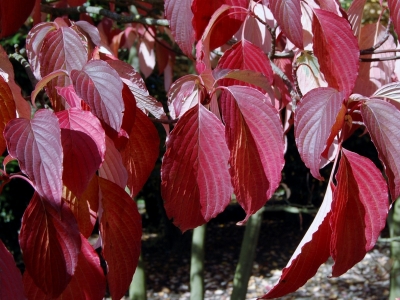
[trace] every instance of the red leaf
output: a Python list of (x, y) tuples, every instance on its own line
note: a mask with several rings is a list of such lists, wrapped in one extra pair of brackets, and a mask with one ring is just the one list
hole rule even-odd
[(162, 168), (162, 194), (166, 211), (169, 218), (173, 218), (173, 223), (183, 231), (202, 225), (218, 215), (229, 204), (232, 192), (228, 169), (228, 150), (223, 135), (224, 129), (222, 123), (209, 111), (202, 105), (198, 104), (185, 113), (179, 120), (166, 143), (167, 149), (163, 159)]
[(306, 283), (308, 279), (314, 276), (321, 264), (325, 262), (329, 257), (329, 244), (331, 236), (331, 231), (329, 223), (330, 214), (332, 199), (332, 191), (330, 186), (328, 186), (323, 202), (313, 222), (295, 251), (287, 265), (282, 271), (281, 277), (272, 290), (262, 297), (264, 299), (269, 299), (281, 297), (287, 294), (295, 291)]
[(192, 0), (166, 0), (164, 5), (166, 17), (169, 21), (171, 32), (174, 37), (176, 42), (184, 53), (190, 57), (192, 55), (193, 45), (195, 41), (195, 38), (192, 25), (192, 21), (193, 13), (191, 8)]
[(8, 121), (12, 119), (16, 118), (16, 109), (14, 100), (12, 92), (6, 81), (0, 75), (0, 153), (4, 152), (6, 148), (6, 142), (4, 138), (3, 133), (5, 127)]
[[(334, 125), (337, 121), (338, 114), (343, 117), (342, 124), (344, 120), (343, 114), (339, 114), (342, 108), (343, 94), (332, 88), (327, 88), (321, 88), (313, 89), (305, 95), (297, 106), (294, 122), (296, 143), (301, 157), (305, 164), (310, 170), (311, 174), (316, 178), (322, 180), (319, 170), (321, 167), (321, 156), (325, 149), (330, 146), (328, 142), (329, 137), (335, 136), (342, 126), (337, 126), (336, 133), (331, 134)], [(333, 137), (329, 142), (332, 143)]]
[(93, 176), (86, 189), (80, 197), (76, 197), (69, 189), (64, 186), (62, 195), (63, 199), (69, 206), (74, 215), (74, 216), (77, 221), (80, 233), (88, 239), (91, 235), (97, 219), (97, 214), (99, 207), (99, 189), (97, 180), (97, 176)]
[(16, 266), (14, 259), (11, 253), (7, 249), (0, 239), (0, 287), (1, 285), (0, 294), (0, 299), (10, 299), (21, 300), (25, 299), (23, 291), (22, 277), (20, 270)]
[(48, 296), (54, 298), (60, 295), (70, 281), (76, 267), (81, 246), (81, 241), (77, 225), (74, 216), (67, 205), (60, 205), (58, 212), (46, 201), (44, 201), (35, 193), (23, 216), (19, 239), (24, 259), (26, 270), (33, 279), (34, 283)]
[(31, 13), (35, 4), (35, 0), (18, 0), (14, 1), (0, 1), (0, 39), (10, 35), (14, 33), (20, 28)]
[[(30, 118), (31, 114), (31, 108), (28, 102), (22, 96), (21, 92), (21, 88), (15, 83), (14, 78), (14, 70), (12, 65), (8, 58), (8, 55), (0, 45), (0, 75), (4, 80), (6, 82), (12, 93), (13, 100), (15, 103), (14, 107), (14, 111), (17, 110), (19, 117)], [(10, 102), (7, 106), (11, 106)], [(3, 113), (6, 113), (3, 108)]]
[(123, 85), (118, 73), (105, 62), (100, 60), (92, 60), (85, 65), (81, 71), (77, 70), (71, 70), (71, 78), (76, 92), (91, 108), (92, 113), (94, 114), (118, 132), (120, 130), (122, 122), (124, 108), (124, 104), (122, 94)]
[(354, 265), (363, 259), (367, 251), (373, 248), (378, 238), (381, 231), (385, 226), (389, 207), (387, 188), (386, 183), (379, 169), (367, 158), (361, 156), (353, 152), (343, 149), (338, 171), (336, 176), (337, 184), (333, 197), (332, 210), (332, 215), (330, 219), (330, 223), (332, 231), (332, 237), (330, 246), (331, 250), (331, 255), (335, 262), (332, 268), (332, 276), (336, 277), (343, 274)]
[(5, 127), (4, 134), (7, 143), (9, 154), (14, 158), (18, 159), (21, 170), (27, 175), (34, 185), (37, 192), (54, 206), (57, 207), (61, 206), (62, 180), (62, 170), (63, 152), (61, 144), (61, 136), (60, 129), (57, 117), (49, 110), (38, 110), (32, 120), (20, 118), (11, 120)]
[(105, 159), (99, 170), (99, 176), (112, 182), (120, 186), (123, 190), (126, 187), (128, 179), (128, 175), (126, 170), (123, 164), (121, 155), (114, 145), (113, 141), (108, 137), (106, 137), (106, 148)]
[(344, 96), (347, 97), (351, 94), (357, 77), (359, 64), (359, 52), (358, 43), (347, 20), (338, 16), (334, 13), (318, 9), (314, 10), (315, 15), (313, 23), (313, 45), (314, 53), (318, 59), (322, 71), (329, 86), (344, 92)]
[(107, 280), (111, 295), (113, 299), (121, 299), (129, 287), (134, 273), (137, 266), (141, 248), (141, 236), (142, 232), (141, 217), (137, 209), (136, 203), (124, 190), (117, 185), (105, 179), (98, 178), (98, 180), (102, 195), (102, 206), (104, 210), (100, 219), (100, 230), (103, 243), (103, 254), (108, 266)]
[[(94, 300), (98, 299), (99, 300), (103, 299), (106, 291), (106, 281), (105, 276), (101, 267), (99, 258), (96, 252), (85, 238), (81, 235), (81, 252), (79, 253), (77, 266), (74, 274), (70, 282), (60, 296), (55, 299), (58, 300), (68, 300), (72, 299), (77, 300), (85, 300), (89, 299)], [(28, 272), (24, 272), (24, 283), (25, 293), (30, 300), (41, 300), (46, 299), (46, 295), (37, 287)]]
[(398, 121), (400, 118), (400, 112), (390, 103), (380, 100), (368, 100), (361, 107), (361, 114), (365, 125), (378, 152), (379, 157), (385, 168), (385, 172), (388, 179), (390, 193), (393, 202), (395, 200), (400, 196), (400, 161), (398, 151), (400, 148), (400, 124)]
[(244, 209), (246, 213), (246, 218), (240, 223), (243, 223), (253, 214), (262, 207), (271, 196), (279, 185), (281, 177), (281, 173), (284, 163), (284, 154), (283, 129), (278, 112), (272, 105), (267, 97), (257, 90), (249, 87), (237, 86), (230, 86), (225, 89), (231, 93), (236, 102), (230, 97), (226, 97), (221, 103), (222, 115), (225, 122), (226, 138), (230, 152), (229, 164), (231, 165), (230, 172), (235, 194), (240, 204)]
[(270, 84), (272, 84), (273, 78), (273, 72), (268, 57), (263, 53), (261, 49), (257, 47), (248, 41), (243, 39), (243, 40), (239, 42), (232, 46), (232, 48), (226, 51), (221, 58), (218, 63), (217, 69), (230, 69), (251, 70), (262, 73), (268, 80)]
[(61, 130), (61, 138), (64, 155), (63, 166), (63, 183), (79, 198), (86, 188), (89, 182), (102, 163), (105, 157), (106, 148), (105, 139), (105, 134), (100, 122), (92, 113), (75, 108), (59, 112), (56, 115), (58, 118)]
[(136, 196), (140, 191), (150, 175), (159, 156), (159, 146), (160, 142), (157, 130), (154, 125), (144, 113), (142, 113), (137, 107), (134, 126), (131, 132), (128, 143), (125, 148), (121, 152), (122, 160), (128, 172), (128, 181), (127, 185), (130, 191), (132, 197)]
[[(392, 82), (392, 76), (395, 69), (395, 61), (391, 60), (384, 61), (364, 62), (360, 64), (359, 72), (355, 86), (352, 93), (358, 93), (367, 96), (372, 95), (377, 89), (386, 84)], [(385, 36), (385, 27), (378, 23), (374, 24), (366, 24), (361, 29), (359, 47), (362, 49), (366, 49), (373, 46)], [(390, 34), (389, 37), (378, 50), (385, 50), (396, 49), (396, 45), (392, 36)], [(394, 56), (389, 52), (385, 53), (370, 55), (363, 55), (362, 58), (379, 58), (383, 59)]]
[[(65, 70), (69, 73), (74, 69), (81, 70), (87, 60), (87, 51), (83, 44), (81, 39), (77, 32), (68, 27), (62, 27), (57, 30), (49, 32), (44, 39), (43, 44), (40, 50), (39, 59), (41, 76), (43, 77), (57, 70)], [(47, 93), (52, 101), (52, 105), (56, 112), (64, 108), (64, 104), (61, 100), (55, 88), (56, 86), (63, 87), (71, 84), (69, 77), (57, 77), (47, 84)]]
[(199, 0), (193, 0), (192, 3), (193, 18), (192, 23), (196, 39), (200, 40), (214, 13), (223, 5), (231, 6), (230, 9), (221, 14), (219, 18), (220, 22), (215, 22), (213, 25), (213, 34), (210, 43), (210, 50), (214, 49), (224, 44), (238, 31), (246, 16), (246, 12), (249, 2), (248, 0), (218, 0), (210, 2), (204, 6), (204, 2)]
[(90, 107), (84, 103), (82, 99), (77, 95), (72, 85), (72, 84), (66, 87), (56, 87), (58, 94), (63, 97), (66, 101), (66, 102), (70, 108), (76, 108), (74, 107), (88, 111), (90, 111)]
[(399, 1), (395, 0), (388, 0), (388, 5), (390, 12), (390, 17), (393, 23), (394, 27), (395, 30), (398, 36), (400, 36), (400, 5)]
[(294, 45), (300, 49), (303, 49), (303, 31), (301, 21), (301, 11), (300, 0), (270, 0), (269, 2), (271, 10), (274, 16), (281, 28), (283, 32), (287, 37)]
[(138, 72), (130, 65), (122, 61), (118, 60), (107, 60), (108, 64), (117, 71), (122, 80), (129, 88), (134, 96), (135, 96), (136, 104), (139, 108), (146, 112), (150, 112), (154, 117), (159, 118), (165, 114), (162, 107), (162, 104), (150, 95), (142, 78)]

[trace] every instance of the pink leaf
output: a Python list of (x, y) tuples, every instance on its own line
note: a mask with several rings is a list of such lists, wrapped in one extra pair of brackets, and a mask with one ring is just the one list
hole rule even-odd
[[(41, 77), (45, 76), (57, 70), (65, 70), (69, 73), (74, 69), (81, 70), (88, 58), (86, 50), (79, 35), (72, 29), (68, 27), (61, 27), (60, 29), (47, 33), (40, 51), (39, 57)], [(47, 86), (47, 93), (51, 100), (53, 108), (57, 111), (63, 109), (64, 105), (61, 101), (56, 89), (54, 88), (57, 86), (61, 87), (70, 85), (70, 79), (66, 77), (59, 77), (52, 80)]]
[(225, 134), (230, 154), (229, 160), (231, 179), (234, 188), (234, 192), (240, 204), (244, 209), (246, 213), (246, 218), (241, 222), (243, 223), (253, 214), (262, 207), (271, 196), (279, 185), (281, 177), (281, 173), (284, 163), (283, 153), (284, 155), (283, 129), (278, 112), (272, 105), (267, 97), (257, 90), (249, 87), (239, 86), (230, 86), (223, 89), (229, 91), (233, 97), (226, 97), (221, 103), (222, 114), (225, 124)]
[(85, 21), (78, 21), (74, 24), (77, 25), (80, 30), (87, 34), (94, 45), (100, 46), (101, 42), (101, 39), (100, 34), (97, 28), (91, 24)]
[(223, 136), (224, 130), (222, 123), (209, 111), (202, 105), (198, 104), (185, 113), (178, 121), (167, 142), (167, 150), (163, 159), (161, 179), (162, 183), (161, 190), (165, 208), (169, 218), (173, 218), (173, 223), (183, 231), (194, 228), (207, 222), (218, 215), (229, 204), (232, 192), (228, 169), (228, 150)]
[[(55, 299), (58, 300), (68, 300), (72, 299), (77, 300), (85, 300), (89, 299), (94, 300), (99, 300), (103, 299), (106, 291), (106, 279), (100, 264), (100, 260), (97, 254), (86, 238), (81, 235), (81, 250), (79, 254), (77, 266), (74, 274), (70, 282), (60, 296)], [(39, 300), (46, 299), (46, 295), (37, 287), (28, 272), (24, 272), (24, 283), (25, 293), (30, 300)]]
[(359, 36), (361, 31), (361, 24), (364, 8), (364, 6), (366, 2), (366, 0), (356, 0), (351, 3), (351, 4), (347, 12), (349, 22), (350, 22), (354, 35), (361, 41), (363, 40), (358, 38), (360, 37)]
[(400, 5), (399, 1), (395, 0), (388, 0), (388, 5), (390, 12), (390, 17), (393, 23), (394, 27), (395, 30), (398, 36), (400, 36)]
[[(332, 129), (337, 121), (338, 116), (342, 118), (339, 122), (344, 123), (344, 116), (339, 112), (342, 110), (343, 94), (332, 88), (317, 88), (309, 92), (305, 95), (297, 106), (294, 123), (296, 143), (301, 157), (313, 176), (318, 179), (323, 179), (319, 172), (321, 165), (321, 156), (325, 149), (330, 146), (328, 140), (331, 135)], [(341, 127), (339, 125), (334, 135), (335, 135)]]
[(338, 16), (334, 13), (318, 9), (314, 9), (315, 17), (313, 23), (313, 31), (314, 35), (313, 40), (313, 44), (314, 53), (318, 59), (321, 69), (329, 86), (343, 92), (345, 97), (348, 97), (352, 91), (357, 77), (359, 64), (359, 52), (358, 43), (347, 20)]
[(144, 78), (146, 78), (151, 75), (152, 72), (156, 64), (155, 49), (155, 43), (154, 39), (150, 34), (150, 33), (146, 31), (144, 37), (143, 37), (139, 46), (138, 55), (139, 60), (140, 70), (144, 76)]
[(400, 112), (390, 103), (380, 100), (368, 100), (361, 107), (361, 114), (365, 125), (369, 133), (374, 144), (378, 151), (379, 157), (385, 168), (385, 172), (388, 179), (390, 193), (393, 201), (400, 195), (400, 162), (398, 153), (398, 149), (400, 149), (400, 125), (398, 121), (400, 118)]
[(330, 221), (332, 232), (331, 244), (330, 245), (332, 258), (334, 259), (335, 263), (332, 268), (332, 276), (336, 277), (343, 274), (354, 265), (363, 259), (367, 251), (373, 248), (378, 238), (381, 231), (385, 226), (389, 207), (387, 188), (386, 183), (379, 169), (367, 158), (350, 151), (343, 149), (342, 155), (336, 177), (337, 185), (333, 195), (332, 214)]
[(5, 128), (4, 133), (9, 153), (13, 157), (18, 159), (21, 169), (30, 179), (39, 195), (49, 201), (53, 206), (58, 207), (61, 205), (62, 181), (62, 170), (63, 154), (60, 129), (57, 117), (49, 110), (38, 110), (32, 120), (20, 118), (11, 120)]
[(81, 71), (77, 70), (71, 70), (71, 78), (77, 94), (90, 106), (92, 113), (98, 117), (118, 132), (121, 127), (124, 108), (124, 104), (122, 94), (123, 85), (118, 73), (105, 62), (98, 60), (92, 60), (85, 65)]
[(106, 137), (106, 148), (105, 157), (104, 161), (99, 170), (99, 176), (112, 182), (120, 186), (123, 190), (126, 187), (128, 179), (128, 175), (126, 170), (123, 164), (121, 155), (114, 145), (113, 141), (108, 137)]
[(20, 270), (16, 266), (14, 259), (11, 253), (7, 249), (0, 239), (0, 287), (1, 285), (0, 294), (0, 299), (10, 299), (21, 300), (25, 299), (23, 291), (22, 278)]
[(159, 146), (160, 142), (157, 130), (154, 125), (144, 113), (143, 113), (137, 108), (134, 126), (131, 132), (127, 146), (121, 151), (122, 160), (128, 172), (128, 181), (127, 185), (130, 191), (131, 196), (136, 196), (140, 191), (150, 175), (159, 156)]
[(19, 239), (26, 269), (36, 285), (48, 296), (54, 298), (59, 296), (70, 281), (76, 267), (81, 246), (81, 241), (77, 225), (74, 216), (67, 205), (61, 205), (58, 212), (46, 201), (44, 201), (35, 193), (23, 216)]
[(192, 54), (193, 46), (195, 39), (192, 24), (193, 13), (191, 7), (193, 0), (166, 0), (164, 5), (166, 17), (169, 21), (172, 35), (174, 36), (176, 42), (184, 53), (190, 57)]
[(102, 195), (102, 206), (104, 210), (100, 219), (100, 231), (103, 244), (103, 249), (102, 253), (107, 263), (108, 267), (107, 280), (111, 295), (113, 299), (121, 299), (129, 287), (138, 262), (141, 249), (141, 237), (142, 233), (141, 218), (134, 200), (121, 188), (117, 185), (105, 179), (98, 178), (99, 185)]
[(144, 111), (149, 112), (156, 118), (160, 118), (164, 113), (162, 106), (162, 104), (150, 95), (142, 78), (138, 72), (130, 65), (122, 61), (118, 60), (107, 60), (108, 64), (117, 71), (122, 80), (129, 88), (135, 97), (137, 106)]
[(262, 51), (262, 50), (246, 40), (243, 40), (233, 45), (231, 49), (227, 50), (221, 58), (218, 63), (217, 69), (230, 69), (251, 70), (262, 73), (268, 80), (270, 85), (272, 84), (273, 78), (273, 72), (268, 58)]
[[(353, 92), (368, 96), (372, 95), (377, 89), (386, 84), (392, 82), (392, 75), (395, 69), (395, 62), (392, 60), (387, 61), (363, 62), (360, 65), (359, 72)], [(361, 49), (366, 49), (371, 47), (383, 38), (385, 34), (385, 27), (377, 23), (375, 24), (366, 24), (361, 28), (360, 39), (360, 43), (359, 45)], [(390, 35), (387, 41), (378, 49), (383, 51), (386, 50), (395, 49), (396, 45), (392, 36)], [(393, 53), (387, 52), (389, 53), (385, 53), (370, 55), (363, 55), (362, 58), (385, 58), (393, 56)]]
[(306, 283), (310, 278), (314, 276), (321, 264), (325, 262), (329, 257), (329, 246), (331, 235), (331, 231), (329, 223), (330, 214), (332, 199), (332, 190), (329, 184), (323, 202), (313, 222), (300, 243), (297, 247), (286, 267), (282, 270), (282, 274), (279, 280), (273, 288), (273, 289), (261, 298), (265, 299), (269, 299), (281, 297), (287, 294), (295, 291)]
[[(56, 87), (58, 94), (63, 97), (70, 108), (76, 108), (83, 109), (82, 106), (82, 101), (83, 101), (76, 93), (72, 85), (70, 85), (66, 87)], [(87, 109), (90, 110), (90, 109), (91, 108)]]
[(303, 34), (301, 22), (301, 11), (300, 0), (269, 0), (270, 8), (274, 16), (281, 28), (283, 32), (292, 43), (300, 49), (303, 49)]
[(79, 198), (86, 188), (89, 182), (100, 166), (104, 159), (106, 150), (105, 139), (105, 134), (100, 122), (92, 113), (75, 108), (55, 113), (58, 118), (61, 130), (61, 138), (64, 155), (63, 166), (64, 166), (63, 175), (63, 183)]

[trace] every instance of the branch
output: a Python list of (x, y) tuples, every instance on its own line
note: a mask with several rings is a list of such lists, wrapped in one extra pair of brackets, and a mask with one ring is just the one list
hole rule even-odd
[(56, 8), (41, 4), (41, 11), (47, 13), (57, 15), (65, 15), (81, 13), (86, 13), (95, 14), (107, 17), (120, 23), (139, 23), (149, 25), (165, 26), (169, 26), (168, 20), (164, 19), (160, 19), (146, 18), (139, 15), (130, 15), (126, 16), (115, 13), (100, 7), (86, 6), (88, 7), (82, 6), (73, 7), (65, 8)]
[(359, 61), (362, 62), (366, 62), (383, 61), (387, 61), (400, 59), (400, 56), (389, 56), (391, 57), (375, 58), (360, 58)]
[(149, 117), (149, 118), (153, 123), (168, 124), (174, 124), (178, 122), (179, 118), (177, 119), (158, 119), (153, 117)]
[(369, 54), (374, 54), (374, 51), (380, 47), (386, 42), (390, 35), (391, 20), (389, 18), (389, 22), (388, 23), (384, 34), (380, 40), (380, 41), (373, 46), (367, 49), (360, 50), (360, 54), (362, 55)]
[(29, 63), (21, 54), (17, 53), (13, 53), (9, 55), (9, 57), (15, 60), (23, 66), (28, 77), (31, 83), (33, 88), (35, 87), (38, 82), (38, 81), (35, 77), (32, 71)]
[(296, 106), (296, 105), (300, 98), (296, 91), (296, 90), (289, 78), (284, 73), (273, 61), (270, 61), (273, 71), (279, 76), (280, 76), (284, 83), (287, 87), (289, 91), (290, 95), (292, 99), (292, 109), (294, 113)]

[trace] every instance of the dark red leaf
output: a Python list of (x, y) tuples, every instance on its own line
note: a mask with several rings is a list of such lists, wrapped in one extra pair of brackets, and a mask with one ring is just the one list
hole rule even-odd
[(395, 30), (398, 36), (400, 36), (400, 2), (396, 0), (388, 0), (388, 5), (390, 12), (390, 17), (393, 23), (394, 27)]
[(0, 1), (0, 38), (3, 38), (12, 34), (16, 32), (20, 28), (31, 13), (35, 4), (35, 0), (17, 0), (13, 1)]
[(176, 42), (184, 53), (189, 56), (192, 56), (193, 45), (195, 40), (192, 24), (193, 13), (191, 8), (192, 0), (166, 0), (164, 5), (166, 17), (169, 21), (171, 32), (174, 37)]
[(100, 217), (100, 231), (103, 244), (103, 254), (108, 266), (107, 280), (111, 295), (113, 299), (121, 299), (129, 287), (134, 273), (137, 266), (141, 248), (141, 237), (142, 233), (141, 218), (134, 200), (119, 186), (105, 179), (98, 178), (99, 185), (102, 195), (102, 202), (103, 211)]
[(137, 108), (135, 116), (136, 116), (134, 126), (131, 132), (128, 143), (125, 148), (121, 152), (122, 160), (128, 172), (128, 183), (127, 185), (130, 191), (132, 197), (136, 196), (140, 191), (150, 175), (159, 156), (159, 147), (160, 141), (158, 136), (158, 132), (154, 125), (144, 113)]
[(282, 270), (282, 274), (279, 280), (276, 284), (267, 294), (262, 297), (264, 299), (271, 299), (281, 297), (295, 291), (306, 283), (310, 278), (314, 276), (321, 264), (325, 262), (329, 257), (330, 250), (329, 245), (331, 237), (331, 231), (329, 222), (332, 199), (332, 191), (330, 186), (328, 186), (323, 202), (317, 214), (308, 230), (292, 256), (286, 267)]
[(168, 217), (173, 219), (173, 223), (183, 231), (202, 225), (222, 212), (230, 202), (232, 191), (228, 169), (228, 162), (229, 152), (224, 139), (224, 129), (222, 123), (209, 111), (203, 105), (198, 104), (185, 113), (179, 120), (166, 143), (167, 149), (163, 159), (161, 175), (162, 183), (161, 189), (164, 204)]
[(244, 39), (238, 42), (230, 49), (226, 51), (218, 62), (217, 69), (230, 69), (251, 70), (262, 73), (268, 80), (270, 84), (272, 84), (273, 78), (273, 72), (268, 57), (264, 54), (262, 50), (248, 41)]
[(332, 268), (332, 276), (336, 277), (343, 274), (357, 263), (363, 259), (367, 251), (373, 248), (378, 238), (381, 231), (385, 226), (389, 207), (387, 185), (379, 169), (367, 158), (350, 151), (343, 149), (342, 155), (336, 177), (337, 185), (333, 195), (332, 212), (330, 219), (330, 223), (332, 231), (332, 237), (330, 245), (331, 251), (331, 255), (335, 262)]
[(12, 92), (9, 86), (2, 76), (0, 76), (0, 153), (4, 152), (6, 148), (6, 142), (3, 135), (3, 132), (6, 125), (10, 120), (16, 118), (16, 108)]
[(123, 164), (121, 155), (114, 145), (113, 141), (108, 137), (106, 137), (106, 148), (105, 159), (101, 166), (99, 170), (99, 176), (112, 182), (120, 186), (123, 190), (126, 187), (128, 179), (128, 175), (126, 170)]
[(353, 33), (348, 21), (331, 12), (318, 9), (314, 10), (315, 15), (313, 23), (313, 47), (315, 56), (317, 57), (322, 71), (329, 86), (343, 92), (345, 97), (348, 97), (352, 91), (357, 77), (359, 64), (359, 51), (358, 42)]
[(85, 191), (79, 198), (71, 192), (68, 188), (64, 186), (62, 196), (64, 201), (68, 204), (76, 219), (78, 224), (80, 233), (88, 239), (91, 235), (97, 219), (97, 214), (99, 207), (99, 189), (97, 180), (97, 176), (93, 176), (92, 180), (89, 183)]
[(219, 16), (219, 22), (215, 22), (213, 26), (213, 32), (210, 44), (210, 50), (214, 49), (224, 44), (238, 31), (244, 20), (247, 14), (246, 13), (249, 2), (248, 0), (218, 0), (210, 2), (206, 6), (202, 0), (193, 0), (192, 3), (193, 18), (192, 23), (195, 33), (196, 40), (200, 40), (214, 13), (224, 4), (232, 7)]
[[(86, 239), (81, 235), (81, 250), (79, 254), (77, 266), (74, 274), (70, 282), (60, 296), (55, 299), (58, 300), (85, 300), (89, 299), (94, 300), (98, 299), (99, 300), (103, 299), (106, 291), (106, 279), (100, 264), (100, 260), (98, 255)], [(30, 300), (41, 300), (46, 299), (46, 295), (37, 287), (28, 272), (24, 272), (24, 283), (25, 293)]]
[[(87, 51), (83, 44), (81, 39), (77, 32), (68, 27), (62, 27), (57, 30), (49, 32), (44, 39), (43, 44), (40, 50), (39, 59), (41, 76), (43, 77), (57, 70), (65, 70), (69, 73), (74, 69), (81, 70), (88, 58), (87, 55)], [(72, 81), (67, 77), (57, 77), (47, 84), (47, 93), (52, 101), (52, 105), (56, 112), (64, 108), (65, 104), (61, 100), (55, 88), (57, 86), (62, 87), (70, 85)]]
[(106, 148), (105, 139), (105, 134), (100, 122), (91, 112), (81, 110), (77, 108), (72, 108), (55, 114), (58, 118), (61, 130), (61, 138), (64, 156), (63, 163), (63, 183), (79, 198), (86, 188), (89, 182), (101, 165), (105, 157)]
[(29, 177), (38, 193), (55, 207), (61, 207), (63, 150), (61, 143), (61, 133), (57, 117), (49, 110), (40, 110), (35, 113), (34, 119), (30, 120), (21, 118), (12, 120), (5, 126), (4, 135), (6, 140), (9, 153), (12, 157), (18, 159), (21, 170)]
[(225, 134), (230, 153), (229, 163), (231, 167), (230, 172), (235, 194), (239, 203), (244, 209), (246, 213), (246, 218), (241, 222), (243, 223), (253, 214), (257, 211), (269, 200), (276, 189), (279, 185), (281, 177), (281, 173), (284, 163), (283, 153), (284, 155), (283, 129), (278, 112), (272, 105), (267, 97), (257, 90), (249, 87), (239, 86), (230, 86), (225, 88), (233, 97), (226, 97), (221, 101), (222, 114), (225, 124)]
[[(297, 106), (294, 122), (296, 143), (301, 157), (313, 176), (318, 179), (323, 179), (319, 172), (321, 165), (321, 156), (325, 149), (330, 146), (328, 143), (332, 143), (334, 137), (341, 128), (340, 123), (344, 123), (344, 116), (340, 113), (343, 108), (342, 104), (343, 100), (343, 94), (332, 88), (318, 88), (312, 90), (305, 95)], [(337, 120), (338, 116), (342, 116), (342, 120)], [(339, 126), (333, 128), (338, 121)], [(332, 132), (334, 128), (336, 132)], [(332, 137), (329, 142), (329, 137)]]
[(361, 107), (361, 114), (365, 125), (369, 133), (374, 144), (378, 151), (379, 157), (385, 168), (385, 172), (388, 179), (390, 193), (393, 202), (395, 200), (400, 196), (400, 160), (399, 156), (400, 142), (400, 124), (398, 121), (400, 118), (400, 113), (395, 106), (390, 103), (380, 100), (368, 100)]
[(14, 259), (11, 253), (7, 249), (0, 239), (0, 287), (1, 285), (0, 294), (0, 299), (10, 299), (21, 300), (25, 299), (23, 291), (22, 277), (20, 270), (16, 266)]
[(300, 0), (270, 0), (269, 2), (271, 10), (274, 16), (281, 28), (283, 32), (287, 37), (294, 45), (300, 49), (303, 49), (303, 30), (301, 22), (301, 14)]
[(23, 216), (19, 239), (26, 269), (29, 273), (35, 283), (47, 296), (55, 298), (59, 296), (70, 281), (76, 267), (81, 246), (81, 241), (76, 221), (71, 211), (67, 205), (60, 205), (58, 212), (46, 201), (42, 200), (37, 193), (35, 193)]
[(92, 113), (102, 120), (118, 132), (121, 128), (124, 108), (124, 104), (122, 94), (123, 84), (117, 72), (105, 62), (100, 60), (92, 60), (85, 65), (81, 71), (77, 70), (71, 70), (71, 78), (76, 92), (91, 108)]

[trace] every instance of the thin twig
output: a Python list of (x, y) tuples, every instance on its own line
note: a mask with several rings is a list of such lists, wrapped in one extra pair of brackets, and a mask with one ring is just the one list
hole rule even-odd
[(372, 54), (376, 53), (374, 51), (380, 47), (386, 42), (390, 35), (390, 28), (392, 23), (390, 18), (385, 31), (385, 32), (381, 39), (373, 46), (367, 49), (360, 50), (360, 54), (362, 55), (367, 54)]
[(156, 19), (143, 17), (140, 15), (129, 15), (125, 16), (105, 9), (100, 7), (86, 6), (88, 7), (82, 6), (63, 8), (56, 8), (41, 4), (41, 11), (47, 13), (58, 15), (66, 15), (80, 13), (86, 13), (95, 14), (107, 17), (120, 23), (139, 23), (149, 25), (165, 26), (169, 26), (168, 20), (164, 19)]
[(374, 58), (360, 58), (359, 61), (362, 62), (368, 62), (383, 61), (387, 61), (400, 59), (400, 56), (389, 56), (391, 57)]
[(391, 53), (400, 52), (400, 49), (388, 49), (386, 50), (377, 50), (372, 53), (367, 53), (361, 54), (359, 55), (364, 55), (379, 54)]

